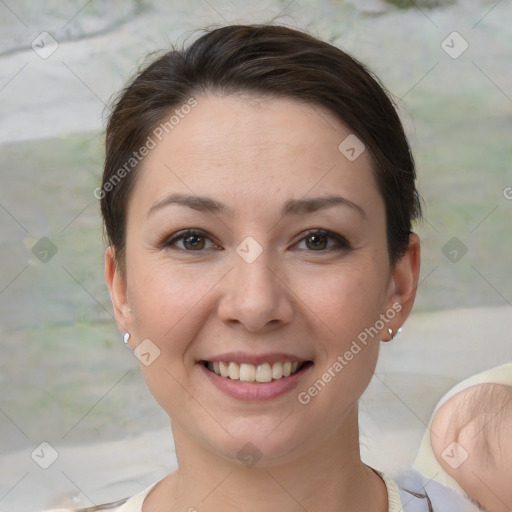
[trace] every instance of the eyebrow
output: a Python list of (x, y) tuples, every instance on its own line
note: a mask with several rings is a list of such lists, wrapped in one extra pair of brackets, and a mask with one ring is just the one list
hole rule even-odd
[[(362, 207), (347, 198), (337, 195), (326, 195), (328, 196), (304, 199), (290, 199), (285, 202), (282, 209), (282, 215), (299, 215), (307, 213), (312, 213), (320, 210), (337, 206), (343, 206), (348, 207), (357, 212), (363, 219), (367, 220), (367, 215)], [(233, 212), (227, 206), (222, 203), (210, 198), (202, 196), (175, 193), (167, 196), (153, 205), (148, 212), (148, 216), (165, 207), (175, 204), (181, 205), (198, 211), (229, 214)]]

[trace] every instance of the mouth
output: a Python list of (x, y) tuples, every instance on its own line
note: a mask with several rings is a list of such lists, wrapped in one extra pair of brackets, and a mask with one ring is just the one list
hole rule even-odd
[(199, 362), (209, 371), (220, 377), (231, 380), (236, 381), (252, 383), (267, 383), (282, 380), (301, 372), (313, 365), (313, 361), (288, 361), (264, 362), (260, 364), (240, 363), (232, 361), (208, 361), (204, 360)]

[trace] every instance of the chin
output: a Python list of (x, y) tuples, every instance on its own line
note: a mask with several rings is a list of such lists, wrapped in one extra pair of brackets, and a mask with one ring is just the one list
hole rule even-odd
[(223, 458), (229, 463), (247, 467), (274, 467), (290, 463), (305, 455), (306, 452), (312, 450), (315, 443), (321, 443), (322, 436), (319, 432), (318, 425), (310, 425), (302, 418), (297, 418), (293, 422), (293, 413), (289, 416), (283, 413), (274, 416), (268, 415), (262, 417), (254, 416), (234, 419), (225, 423), (226, 429), (231, 435), (222, 430), (216, 437), (212, 437), (212, 430), (208, 429), (197, 433), (202, 439), (202, 444), (212, 453)]

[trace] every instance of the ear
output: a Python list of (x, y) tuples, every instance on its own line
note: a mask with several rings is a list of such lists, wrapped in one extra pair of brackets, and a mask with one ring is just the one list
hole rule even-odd
[(388, 296), (386, 304), (388, 311), (398, 311), (394, 317), (386, 324), (381, 337), (382, 341), (390, 341), (394, 336), (389, 334), (388, 328), (392, 328), (393, 334), (406, 322), (412, 308), (415, 300), (419, 277), (421, 260), (420, 255), (420, 239), (415, 233), (411, 233), (409, 237), (409, 244), (407, 250), (400, 260), (398, 261), (393, 269), (388, 289)]
[(126, 332), (130, 332), (131, 322), (131, 311), (127, 299), (126, 279), (121, 273), (116, 263), (115, 256), (115, 249), (110, 245), (105, 252), (105, 278), (109, 291), (113, 307), (115, 319), (118, 327), (122, 334)]

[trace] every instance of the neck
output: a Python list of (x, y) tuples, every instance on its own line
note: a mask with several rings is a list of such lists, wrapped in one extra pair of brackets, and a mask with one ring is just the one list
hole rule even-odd
[(179, 470), (172, 474), (159, 484), (146, 499), (143, 511), (160, 510), (182, 510), (186, 511), (227, 510), (253, 512), (264, 510), (279, 510), (283, 512), (308, 511), (338, 512), (342, 511), (387, 512), (387, 493), (384, 483), (377, 474), (360, 461), (357, 416), (356, 407), (341, 430), (320, 445), (291, 456), (285, 461), (261, 461), (249, 468), (237, 461), (228, 460), (211, 453), (191, 441), (185, 432), (178, 428), (173, 429), (179, 464)]

